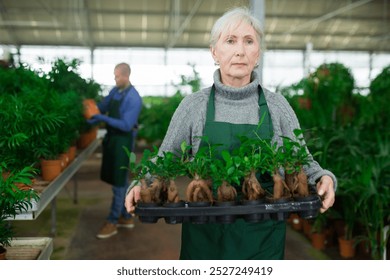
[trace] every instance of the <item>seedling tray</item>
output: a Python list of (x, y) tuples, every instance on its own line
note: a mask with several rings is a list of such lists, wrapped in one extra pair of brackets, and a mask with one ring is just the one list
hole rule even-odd
[(286, 220), (291, 213), (296, 213), (301, 217), (305, 219), (315, 218), (318, 214), (318, 211), (321, 206), (321, 198), (317, 195), (308, 196), (308, 197), (284, 200), (274, 201), (267, 199), (260, 201), (245, 201), (233, 203), (233, 205), (227, 203), (215, 204), (208, 203), (198, 204), (181, 201), (180, 203), (159, 205), (160, 204), (142, 203), (138, 203), (135, 212), (141, 222), (146, 223), (156, 223), (160, 218), (164, 218), (166, 223), (175, 224), (186, 222), (199, 223), (232, 223), (238, 218), (242, 218), (248, 222), (257, 222), (270, 219), (281, 220)]

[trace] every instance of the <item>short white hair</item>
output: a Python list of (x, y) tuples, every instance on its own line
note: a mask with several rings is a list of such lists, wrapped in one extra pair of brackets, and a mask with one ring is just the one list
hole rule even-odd
[(259, 51), (261, 52), (263, 48), (263, 32), (259, 19), (255, 18), (248, 8), (244, 7), (238, 7), (230, 10), (224, 13), (215, 23), (211, 31), (210, 38), (210, 46), (214, 48), (216, 44), (220, 37), (223, 32), (232, 28), (238, 25), (242, 22), (247, 23), (253, 27), (256, 33), (256, 36), (259, 43)]

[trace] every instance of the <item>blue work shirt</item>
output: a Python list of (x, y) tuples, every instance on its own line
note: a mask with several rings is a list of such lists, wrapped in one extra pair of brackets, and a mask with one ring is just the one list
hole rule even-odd
[(142, 99), (137, 91), (134, 86), (130, 86), (121, 91), (117, 86), (110, 90), (109, 95), (104, 98), (98, 105), (101, 114), (105, 114), (108, 112), (111, 99), (115, 100), (119, 100), (123, 98), (121, 105), (119, 109), (120, 115), (119, 119), (106, 116), (104, 120), (108, 125), (123, 131), (128, 132), (132, 130), (138, 123), (138, 119), (140, 112), (142, 108)]

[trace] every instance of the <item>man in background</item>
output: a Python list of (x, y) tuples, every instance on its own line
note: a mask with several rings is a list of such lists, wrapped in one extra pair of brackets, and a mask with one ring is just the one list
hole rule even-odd
[(101, 114), (94, 115), (88, 123), (95, 124), (103, 121), (106, 125), (107, 132), (103, 140), (103, 155), (100, 176), (102, 181), (112, 185), (113, 196), (109, 214), (104, 224), (96, 236), (97, 238), (102, 239), (108, 238), (117, 234), (117, 227), (130, 228), (134, 228), (134, 222), (131, 214), (127, 212), (124, 206), (124, 200), (128, 185), (129, 177), (128, 170), (121, 168), (129, 166), (129, 159), (123, 147), (127, 147), (129, 151), (133, 150), (135, 139), (138, 119), (142, 106), (142, 100), (138, 92), (130, 81), (130, 75), (131, 71), (130, 66), (126, 63), (118, 63), (114, 69), (114, 73), (116, 85), (102, 101), (98, 105)]

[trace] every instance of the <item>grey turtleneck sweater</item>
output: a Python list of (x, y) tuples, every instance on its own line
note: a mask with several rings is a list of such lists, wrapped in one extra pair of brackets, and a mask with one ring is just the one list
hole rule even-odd
[[(167, 132), (160, 149), (160, 153), (164, 151), (180, 151), (180, 144), (184, 141), (193, 146), (193, 154), (198, 151), (200, 140), (198, 136), (202, 136), (205, 123), (207, 106), (211, 87), (209, 87), (187, 96), (183, 100), (174, 113)], [(215, 98), (215, 121), (227, 122), (237, 124), (252, 124), (257, 125), (259, 121), (258, 92), (259, 81), (256, 72), (252, 72), (251, 83), (241, 88), (235, 88), (222, 84), (219, 69), (214, 72)], [(285, 136), (295, 140), (294, 129), (300, 129), (299, 123), (296, 116), (288, 102), (282, 95), (273, 93), (263, 88), (265, 97), (270, 113), (273, 125), (274, 136), (273, 141), (278, 143), (278, 145), (282, 145), (282, 140), (281, 136)], [(315, 181), (324, 175), (329, 175), (333, 180), (336, 189), (337, 181), (333, 173), (320, 167), (310, 154), (311, 161), (310, 165), (305, 167), (305, 171), (308, 176), (309, 184), (315, 185)], [(280, 173), (284, 173), (282, 169)]]

